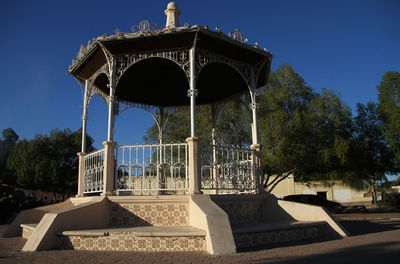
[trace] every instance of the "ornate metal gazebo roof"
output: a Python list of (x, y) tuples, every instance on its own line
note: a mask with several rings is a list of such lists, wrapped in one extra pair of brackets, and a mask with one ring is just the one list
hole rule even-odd
[(118, 101), (151, 106), (178, 106), (189, 105), (187, 94), (189, 87), (189, 51), (192, 47), (196, 47), (196, 87), (198, 94), (196, 100), (197, 104), (207, 104), (219, 102), (249, 91), (251, 70), (252, 68), (256, 76), (256, 87), (264, 86), (268, 78), (272, 55), (266, 50), (262, 50), (257, 43), (253, 46), (246, 44), (246, 40), (241, 34), (239, 29), (226, 35), (219, 30), (213, 31), (207, 27), (186, 25), (182, 27), (168, 26), (162, 29), (157, 29), (155, 25), (143, 20), (139, 26), (134, 26), (131, 33), (123, 33), (116, 30), (115, 34), (111, 36), (103, 35), (88, 43), (87, 48), (82, 46), (77, 58), (67, 71), (83, 83), (87, 79), (92, 93), (98, 93), (106, 100), (109, 93), (110, 67), (111, 56), (116, 60), (115, 81), (115, 95)]

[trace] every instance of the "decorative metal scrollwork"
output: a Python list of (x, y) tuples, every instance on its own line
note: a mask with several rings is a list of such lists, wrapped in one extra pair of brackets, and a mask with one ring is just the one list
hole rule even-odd
[(236, 28), (235, 31), (236, 32), (229, 32), (228, 35), (233, 38), (233, 39), (243, 43), (245, 43), (249, 40), (241, 34), (240, 30)]
[(187, 90), (187, 96), (190, 97), (194, 96), (198, 96), (198, 90), (196, 89), (191, 89)]
[(156, 57), (168, 59), (178, 64), (184, 71), (187, 76), (190, 76), (189, 69), (189, 50), (173, 50), (171, 51), (158, 51), (142, 53), (138, 53), (130, 55), (118, 55), (117, 59), (116, 82), (118, 82), (123, 73), (131, 66), (139, 61), (144, 59)]
[(151, 32), (156, 30), (157, 26), (155, 23), (150, 23), (146, 20), (144, 20), (140, 22), (139, 25), (136, 25), (132, 26), (131, 31), (134, 33), (138, 32), (143, 33)]
[(202, 49), (198, 49), (197, 56), (198, 56), (196, 62), (197, 63), (196, 68), (196, 76), (198, 76), (200, 70), (206, 65), (210, 63), (216, 62), (223, 63), (229, 65), (238, 71), (242, 76), (249, 86), (251, 78), (250, 74), (250, 70), (251, 66), (249, 64), (232, 59), (228, 57), (210, 52)]
[(250, 111), (251, 110), (258, 108), (257, 107), (257, 103), (252, 102), (252, 103), (249, 104)]

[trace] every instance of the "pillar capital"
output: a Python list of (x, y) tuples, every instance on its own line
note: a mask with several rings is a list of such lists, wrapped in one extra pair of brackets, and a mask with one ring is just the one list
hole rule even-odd
[(103, 141), (102, 143), (104, 147), (108, 146), (109, 147), (115, 147), (117, 144), (117, 142), (111, 141)]
[(185, 141), (188, 143), (191, 142), (198, 142), (199, 140), (199, 138), (197, 137), (188, 137), (188, 139), (187, 137)]
[(261, 149), (261, 144), (254, 144), (250, 145), (250, 148), (256, 150), (256, 151), (260, 151)]

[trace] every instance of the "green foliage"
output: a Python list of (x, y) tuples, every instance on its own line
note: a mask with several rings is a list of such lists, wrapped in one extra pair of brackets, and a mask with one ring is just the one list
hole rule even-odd
[[(351, 110), (342, 100), (339, 95), (330, 90), (324, 89), (319, 93), (314, 92), (290, 65), (283, 65), (271, 74), (268, 85), (259, 91), (257, 96), (258, 110), (258, 126), (262, 148), (262, 159), (263, 171), (267, 176), (264, 185), (269, 192), (283, 179), (291, 174), (295, 174), (297, 181), (320, 180), (341, 180), (354, 187), (364, 186), (366, 181), (373, 184), (379, 181), (385, 181), (387, 174), (399, 173), (399, 166), (394, 157), (399, 153), (395, 146), (400, 147), (400, 128), (399, 75), (395, 73), (388, 73), (379, 87), (381, 91), (378, 117), (376, 104), (369, 103), (365, 106), (360, 103), (357, 107), (357, 116), (353, 118)], [(251, 141), (251, 112), (248, 108), (250, 101), (248, 96), (244, 95), (228, 103), (214, 106), (214, 110), (217, 144), (249, 145)], [(189, 108), (178, 108), (175, 115), (170, 115), (165, 130), (165, 142), (183, 142), (190, 134)], [(202, 106), (197, 108), (197, 135), (203, 143), (211, 143), (212, 119), (212, 106)], [(147, 132), (145, 138), (146, 142), (157, 142), (158, 130), (155, 124)], [(276, 175), (282, 177), (270, 177)]]
[(2, 138), (0, 141), (0, 182), (5, 183), (13, 183), (13, 179), (8, 176), (10, 175), (7, 174), (5, 169), (6, 161), (9, 155), (12, 148), (16, 143), (19, 137), (18, 136), (13, 130), (12, 128), (9, 128), (2, 130)]
[(364, 179), (369, 179), (372, 183), (386, 181), (386, 175), (400, 172), (398, 163), (396, 161), (395, 152), (390, 148), (388, 140), (384, 134), (382, 121), (379, 118), (376, 104), (370, 101), (367, 105), (357, 104), (357, 111), (358, 115), (354, 118), (354, 124), (355, 128), (353, 158), (352, 157), (353, 168), (356, 168), (358, 176)]
[(400, 162), (400, 73), (398, 72), (389, 71), (385, 73), (383, 77), (381, 82), (377, 88), (378, 90), (378, 111), (380, 119), (383, 121), (383, 127), (385, 135), (388, 138), (391, 148), (395, 153), (398, 162)]
[[(250, 142), (250, 116), (245, 110), (249, 103), (249, 99), (246, 95), (235, 99), (228, 103), (220, 105), (215, 105), (216, 125), (215, 123), (217, 144), (227, 144), (242, 145)], [(173, 114), (165, 114), (166, 120), (163, 137), (163, 142), (168, 143), (178, 143), (185, 142), (186, 138), (190, 137), (190, 109), (187, 107), (178, 107)], [(196, 136), (199, 137), (202, 143), (210, 144), (212, 140), (211, 136), (212, 132), (212, 105), (203, 105), (197, 107), (196, 116)], [(154, 143), (158, 142), (158, 129), (156, 123), (148, 129), (143, 141), (149, 143)], [(225, 132), (230, 130), (230, 134)]]
[[(7, 161), (7, 167), (9, 174), (14, 175), (16, 183), (23, 188), (32, 189), (40, 189), (44, 191), (66, 194), (76, 192), (77, 181), (78, 161), (77, 153), (81, 148), (81, 129), (72, 133), (69, 129), (61, 130), (56, 129), (51, 131), (49, 136), (45, 135), (38, 135), (33, 139), (29, 141), (25, 140), (19, 141), (13, 148)], [(88, 151), (94, 151), (92, 144), (94, 139), (88, 136)]]
[(297, 180), (303, 181), (317, 179), (333, 178), (340, 173), (347, 162), (349, 154), (352, 127), (351, 112), (348, 106), (342, 102), (339, 96), (330, 90), (323, 90), (321, 94), (314, 93), (312, 90), (290, 65), (284, 65), (278, 68), (276, 72), (271, 74), (269, 85), (261, 93), (259, 97), (260, 108), (259, 113), (259, 128), (262, 136), (261, 141), (263, 145), (262, 155), (264, 170), (267, 176), (266, 187), (274, 187), (274, 182), (268, 182), (271, 175), (288, 176), (288, 172), (294, 172)]

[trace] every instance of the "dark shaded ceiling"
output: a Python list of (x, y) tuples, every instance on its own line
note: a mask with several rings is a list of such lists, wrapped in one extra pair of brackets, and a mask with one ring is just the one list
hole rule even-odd
[(219, 101), (226, 100), (234, 96), (242, 93), (248, 91), (248, 87), (246, 83), (240, 74), (236, 70), (229, 66), (225, 64), (221, 63), (210, 63), (203, 68), (200, 73), (197, 80), (198, 97), (196, 99), (198, 104), (207, 104), (214, 103)]
[(189, 99), (187, 96), (187, 91), (189, 88), (189, 83), (183, 70), (174, 62), (167, 59), (159, 58), (149, 58), (136, 63), (127, 70), (121, 77), (116, 88), (116, 96), (125, 101), (143, 104), (161, 106), (176, 106), (189, 104)]

